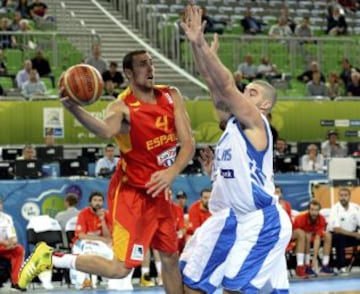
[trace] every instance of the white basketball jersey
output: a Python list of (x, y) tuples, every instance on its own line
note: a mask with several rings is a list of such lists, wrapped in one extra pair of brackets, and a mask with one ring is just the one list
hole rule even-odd
[(262, 114), (268, 140), (266, 149), (260, 152), (255, 149), (245, 135), (240, 123), (235, 117), (231, 117), (227, 123), (226, 128), (216, 147), (212, 176), (213, 186), (210, 201), (210, 211), (215, 212), (221, 209), (228, 208), (232, 208), (236, 215), (242, 215), (268, 206), (277, 202), (277, 198), (274, 194), (273, 171), (273, 146), (272, 135), (266, 118)]

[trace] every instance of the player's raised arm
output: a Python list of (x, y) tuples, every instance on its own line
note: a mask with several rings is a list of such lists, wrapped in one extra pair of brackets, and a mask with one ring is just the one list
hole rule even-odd
[(188, 5), (186, 9), (186, 23), (182, 23), (182, 27), (188, 39), (191, 43), (194, 57), (198, 70), (205, 80), (214, 98), (215, 105), (221, 100), (227, 104), (231, 110), (231, 111), (240, 121), (246, 128), (254, 128), (262, 126), (262, 120), (258, 110), (237, 88), (231, 72), (223, 65), (217, 56), (210, 48), (204, 37), (203, 27), (201, 19), (201, 10), (196, 6), (192, 5)]

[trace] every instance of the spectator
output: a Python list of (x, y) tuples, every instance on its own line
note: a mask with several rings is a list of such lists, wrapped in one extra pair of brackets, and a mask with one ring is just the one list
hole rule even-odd
[(49, 77), (51, 81), (53, 89), (54, 87), (55, 89), (55, 78), (51, 71), (51, 68), (48, 60), (44, 57), (43, 52), (41, 49), (38, 49), (37, 48), (35, 57), (31, 60), (33, 69), (36, 69), (40, 77)]
[(278, 19), (278, 23), (271, 26), (268, 35), (274, 37), (289, 37), (293, 35), (293, 33), (290, 27), (287, 22), (287, 20), (284, 16), (280, 16)]
[(35, 69), (31, 69), (29, 76), (29, 81), (25, 82), (25, 84), (23, 84), (21, 93), (24, 97), (28, 99), (32, 97), (34, 95), (45, 95), (47, 90), (45, 84), (40, 80), (38, 78), (37, 70)]
[(78, 197), (77, 195), (72, 193), (68, 193), (65, 197), (64, 203), (65, 209), (65, 211), (60, 212), (56, 214), (55, 218), (59, 223), (62, 229), (64, 245), (67, 247), (68, 246), (67, 241), (71, 242), (71, 240), (67, 240), (67, 237), (65, 232), (65, 228), (68, 221), (72, 218), (78, 216), (79, 212), (79, 211), (76, 207), (78, 204)]
[(351, 82), (351, 75), (353, 72), (355, 70), (359, 72), (360, 72), (360, 69), (357, 68), (352, 66), (347, 58), (344, 58), (341, 60), (342, 70), (340, 74), (340, 78), (342, 81), (346, 89), (349, 83), (350, 84)]
[(344, 15), (341, 15), (339, 6), (333, 6), (328, 16), (327, 17), (327, 26), (326, 33), (333, 36), (340, 35), (346, 35), (347, 33), (347, 23), (345, 18)]
[(112, 97), (115, 99), (118, 97), (119, 93), (119, 92), (115, 90), (115, 86), (114, 82), (110, 79), (110, 80), (105, 81), (104, 86), (104, 91), (103, 96)]
[(5, 61), (4, 54), (3, 50), (0, 49), (0, 76), (3, 76), (7, 74), (7, 67)]
[(271, 82), (271, 80), (275, 78), (277, 79), (281, 78), (281, 74), (278, 73), (277, 66), (274, 64), (272, 64), (270, 58), (267, 56), (262, 56), (260, 60), (260, 63), (257, 68), (257, 78), (264, 78)]
[(295, 154), (291, 154), (288, 150), (288, 147), (286, 141), (282, 138), (278, 138), (276, 141), (274, 153), (274, 171), (277, 172), (293, 172), (298, 170), (298, 158)]
[(209, 210), (209, 206), (208, 206), (211, 193), (211, 189), (203, 189), (200, 194), (200, 200), (197, 201), (192, 204), (189, 209), (189, 226), (187, 230), (187, 235), (192, 235), (198, 227), (200, 227), (211, 215), (210, 211)]
[(360, 233), (357, 231), (360, 226), (360, 207), (356, 204), (350, 201), (351, 196), (351, 192), (349, 188), (341, 187), (338, 193), (339, 197), (339, 201), (331, 207), (328, 230), (332, 233), (333, 239), (333, 245), (336, 249), (336, 265), (340, 272), (341, 273), (346, 273), (345, 254), (345, 248), (352, 246), (360, 246)]
[[(326, 221), (324, 217), (320, 213), (321, 205), (317, 200), (312, 199), (309, 204), (308, 211), (304, 213), (300, 214), (295, 218), (294, 225), (295, 230), (299, 229), (305, 232), (306, 239), (305, 256), (305, 265), (307, 269), (308, 275), (316, 276), (315, 272), (318, 268), (318, 258), (321, 241), (323, 241), (323, 249), (322, 266), (320, 271), (320, 275), (334, 275), (333, 269), (329, 267), (330, 256), (331, 248), (331, 243), (332, 237), (330, 233), (326, 231)], [(311, 244), (313, 244), (313, 256), (312, 263), (310, 263), (310, 254)]]
[(28, 10), (31, 18), (35, 21), (37, 21), (48, 18), (47, 11), (48, 13), (48, 7), (45, 3), (40, 0), (33, 0), (33, 3), (28, 6)]
[[(305, 232), (300, 229), (293, 229), (292, 235), (290, 243), (288, 247), (291, 247), (291, 242), (295, 242), (296, 250), (296, 275), (300, 278), (304, 279), (308, 277), (307, 273), (311, 274), (312, 273), (309, 269), (305, 267), (304, 263), (305, 259)], [(276, 185), (275, 188), (275, 193), (279, 198), (279, 204), (284, 208), (288, 215), (290, 219), (292, 224), (293, 224), (291, 204), (283, 198), (283, 192), (281, 187)]]
[(118, 64), (115, 62), (110, 62), (109, 70), (107, 70), (102, 74), (103, 80), (105, 83), (109, 80), (110, 80), (114, 83), (114, 87), (117, 88), (125, 88), (126, 86), (125, 80), (123, 76), (120, 71), (117, 70)]
[(107, 63), (101, 56), (101, 48), (100, 44), (94, 44), (92, 48), (92, 56), (88, 57), (85, 61), (85, 63), (90, 65), (94, 67), (98, 70), (101, 75), (107, 70)]
[(2, 17), (1, 19), (0, 30), (2, 33), (6, 33), (9, 32), (8, 34), (4, 34), (0, 35), (0, 40), (1, 44), (0, 44), (2, 49), (6, 49), (10, 48), (15, 47), (16, 43), (16, 40), (14, 36), (10, 34), (11, 30), (9, 20), (7, 17)]
[(244, 58), (244, 62), (239, 64), (237, 70), (234, 75), (235, 75), (235, 80), (239, 88), (239, 84), (243, 83), (244, 79), (250, 82), (256, 77), (257, 73), (257, 68), (255, 64), (253, 62), (253, 57), (251, 54), (247, 54)]
[(186, 204), (187, 200), (187, 194), (183, 191), (181, 190), (177, 192), (176, 197), (176, 204), (182, 208), (185, 215), (186, 214), (188, 213), (188, 208)]
[(353, 70), (351, 74), (351, 81), (347, 86), (346, 91), (347, 89), (347, 96), (353, 96), (360, 97), (360, 73), (355, 70)]
[(254, 34), (254, 35), (262, 32), (262, 27), (263, 23), (260, 21), (259, 21), (252, 16), (252, 13), (250, 8), (247, 8), (247, 9), (244, 14), (244, 18), (241, 21), (241, 25), (245, 34)]
[(334, 130), (330, 130), (327, 135), (327, 140), (321, 144), (321, 151), (324, 158), (342, 157), (346, 157), (347, 155), (347, 150), (346, 146), (342, 143), (338, 141), (338, 134), (339, 133)]
[(296, 25), (295, 21), (291, 18), (289, 10), (290, 9), (286, 6), (284, 6), (280, 11), (280, 16), (284, 18), (285, 19), (287, 24), (293, 33), (294, 33), (296, 26)]
[(13, 16), (13, 20), (10, 26), (10, 29), (13, 31), (19, 31), (20, 29), (20, 22), (22, 19), (21, 13), (18, 11), (16, 11)]
[[(94, 251), (100, 255), (105, 254), (111, 249), (108, 247), (111, 243), (111, 218), (108, 212), (103, 208), (104, 200), (104, 195), (100, 192), (96, 191), (91, 193), (89, 197), (89, 206), (83, 209), (79, 212), (76, 227), (74, 240), (73, 253), (76, 254), (84, 253), (84, 247), (87, 243), (86, 240), (91, 240), (94, 245), (88, 244), (87, 247), (92, 247)], [(73, 275), (77, 289), (91, 287), (91, 282), (88, 274), (87, 274), (73, 270)]]
[(322, 154), (318, 152), (318, 148), (315, 144), (311, 144), (307, 146), (307, 154), (303, 155), (301, 161), (301, 165), (300, 169), (303, 171), (308, 172), (321, 172), (323, 171), (324, 163), (324, 158)]
[(313, 60), (310, 64), (310, 69), (309, 69), (305, 71), (300, 75), (297, 78), (298, 81), (306, 83), (312, 80), (313, 78), (313, 73), (315, 72), (319, 72), (320, 74), (320, 81), (325, 82), (325, 78), (324, 74), (320, 71), (320, 68), (318, 62), (314, 61)]
[(207, 14), (207, 10), (205, 6), (203, 6), (201, 7), (202, 11), (202, 20), (203, 22), (206, 21), (205, 32), (206, 33), (214, 33), (223, 34), (225, 26), (226, 26), (226, 22), (220, 21), (218, 21), (211, 17)]
[(325, 83), (320, 80), (321, 79), (320, 72), (313, 72), (312, 76), (312, 80), (307, 83), (306, 85), (307, 95), (310, 96), (327, 96), (327, 88), (325, 84)]
[[(303, 38), (309, 38), (313, 37), (312, 28), (311, 30), (310, 23), (310, 18), (307, 16), (305, 16), (300, 24), (297, 25), (295, 29), (295, 36)], [(302, 42), (304, 42), (303, 40)]]
[(32, 160), (36, 159), (35, 154), (35, 150), (32, 144), (26, 144), (23, 149), (22, 152), (22, 156), (18, 157), (17, 160)]
[(115, 149), (114, 145), (110, 143), (106, 145), (105, 150), (104, 148), (105, 153), (104, 157), (98, 160), (96, 164), (95, 170), (95, 174), (98, 178), (100, 176), (103, 177), (111, 177), (111, 176), (115, 170), (119, 158), (114, 156), (114, 153)]
[(331, 72), (328, 77), (328, 81), (326, 82), (327, 92), (328, 96), (333, 99), (341, 95), (340, 92), (340, 79), (336, 72)]
[(24, 18), (28, 18), (30, 17), (29, 13), (29, 9), (28, 0), (18, 0), (18, 4), (16, 8), (16, 11), (20, 12), (21, 16)]
[[(24, 64), (24, 68), (17, 73), (16, 78), (17, 87), (20, 89), (22, 89), (23, 85), (29, 80), (29, 76), (32, 69), (32, 64), (31, 60), (25, 60)], [(41, 79), (40, 78), (37, 72), (37, 80)]]
[(13, 221), (12, 217), (10, 215), (3, 212), (3, 199), (0, 195), (0, 255), (1, 257), (9, 260), (11, 265), (11, 288), (15, 290), (22, 291), (18, 285), (18, 277), (21, 266), (23, 261), (24, 255), (24, 249), (18, 242), (16, 232)]

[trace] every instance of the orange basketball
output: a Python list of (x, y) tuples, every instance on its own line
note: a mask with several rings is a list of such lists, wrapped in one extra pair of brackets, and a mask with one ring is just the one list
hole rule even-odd
[(98, 70), (92, 66), (85, 64), (80, 64), (71, 67), (64, 73), (61, 76), (59, 82), (59, 88), (64, 87), (64, 91), (62, 96), (67, 96), (74, 100), (77, 104), (82, 105), (88, 105), (94, 103), (102, 95), (104, 83), (103, 82), (102, 77)]

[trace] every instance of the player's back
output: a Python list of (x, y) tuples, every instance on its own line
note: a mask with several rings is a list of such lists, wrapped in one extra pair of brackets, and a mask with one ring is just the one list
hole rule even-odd
[(213, 188), (210, 200), (210, 208), (212, 212), (228, 207), (232, 208), (236, 213), (241, 215), (249, 213), (256, 210), (264, 208), (277, 202), (277, 198), (273, 194), (274, 190), (273, 177), (273, 167), (272, 138), (269, 126), (266, 118), (262, 115), (265, 126), (268, 140), (267, 148), (262, 151), (257, 151), (247, 138), (238, 120), (234, 117), (230, 118), (228, 122), (225, 130), (216, 147), (213, 174)]
[(121, 152), (121, 163), (124, 177), (129, 185), (141, 188), (144, 188), (145, 183), (148, 182), (152, 173), (172, 165), (176, 156), (176, 149), (177, 139), (175, 126), (174, 109), (174, 104), (169, 87), (160, 87), (155, 89), (157, 97), (157, 102), (153, 104), (144, 102), (134, 96), (132, 92), (128, 89), (120, 97), (128, 107), (130, 112), (130, 128), (128, 133), (122, 134), (115, 137)]

